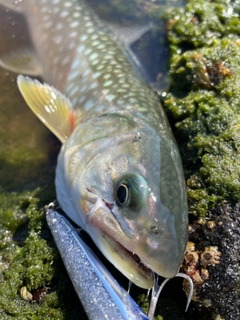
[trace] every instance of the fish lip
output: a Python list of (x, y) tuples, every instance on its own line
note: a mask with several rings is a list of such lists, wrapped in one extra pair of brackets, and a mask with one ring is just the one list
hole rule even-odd
[[(116, 246), (113, 247), (117, 248), (116, 247), (122, 252), (126, 253), (138, 268), (139, 269), (141, 270), (148, 276), (152, 275), (153, 271), (145, 264), (137, 254), (129, 250), (118, 241), (115, 240), (115, 239), (105, 232), (103, 232), (103, 237), (104, 237), (110, 240), (111, 242), (116, 243)], [(118, 251), (119, 253), (119, 250)]]
[[(152, 287), (153, 283), (153, 272), (145, 262), (141, 260), (141, 259), (137, 254), (130, 250), (124, 245), (120, 242), (113, 238), (113, 236), (109, 233), (106, 227), (103, 231), (100, 225), (95, 225), (95, 229), (97, 226), (101, 237), (105, 239), (110, 247), (123, 259), (129, 261), (131, 268), (135, 267), (135, 273), (137, 272), (141, 278), (146, 280), (140, 280), (145, 284), (141, 285), (144, 288), (148, 289)], [(108, 202), (104, 199), (100, 197), (95, 193), (91, 190), (86, 188), (88, 192), (96, 197), (96, 201), (92, 204), (91, 210), (87, 214), (87, 221), (91, 226), (91, 221), (97, 208), (99, 208), (99, 204), (105, 211), (107, 211), (116, 222), (120, 229), (124, 232), (121, 227), (113, 211), (114, 205)], [(126, 277), (126, 269), (124, 274), (124, 269), (120, 265), (116, 264), (115, 267), (120, 270)], [(131, 281), (137, 285), (139, 285), (137, 282)], [(111, 262), (109, 258), (107, 259)], [(104, 253), (104, 251), (100, 250)]]

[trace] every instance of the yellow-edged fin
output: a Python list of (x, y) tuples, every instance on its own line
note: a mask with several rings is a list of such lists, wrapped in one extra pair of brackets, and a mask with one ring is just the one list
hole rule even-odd
[(28, 48), (20, 48), (22, 49), (15, 50), (5, 55), (0, 57), (0, 66), (10, 71), (17, 73), (21, 73), (26, 74), (32, 76), (38, 76), (42, 74), (42, 69), (37, 57), (34, 51)]
[(41, 84), (38, 80), (34, 80), (30, 78), (19, 75), (17, 78), (17, 82), (19, 89), (27, 104), (38, 117), (59, 139), (63, 144), (71, 133), (73, 129), (74, 123), (74, 114), (72, 105), (69, 99), (56, 89), (48, 84)]

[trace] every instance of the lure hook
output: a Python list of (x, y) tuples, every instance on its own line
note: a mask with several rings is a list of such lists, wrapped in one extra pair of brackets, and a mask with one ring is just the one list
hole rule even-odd
[[(149, 307), (148, 314), (149, 319), (151, 320), (153, 319), (156, 307), (159, 297), (160, 294), (165, 285), (170, 279), (166, 279), (162, 282), (160, 286), (158, 286), (158, 278), (159, 278), (155, 273), (154, 276), (154, 285), (152, 289), (152, 295)], [(186, 312), (188, 308), (192, 298), (193, 292), (193, 283), (191, 278), (187, 275), (183, 273), (178, 273), (174, 276), (177, 277), (181, 277), (187, 280), (189, 284), (189, 293), (186, 306), (185, 311)]]

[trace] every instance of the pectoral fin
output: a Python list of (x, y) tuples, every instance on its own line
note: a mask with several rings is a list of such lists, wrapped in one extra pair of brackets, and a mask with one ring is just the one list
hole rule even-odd
[(20, 48), (22, 49), (15, 50), (1, 57), (0, 58), (0, 66), (10, 71), (17, 73), (25, 74), (34, 76), (38, 76), (42, 74), (42, 70), (38, 58), (33, 50), (26, 48)]
[(74, 128), (74, 113), (72, 105), (69, 99), (56, 89), (48, 84), (43, 84), (36, 80), (26, 77), (19, 75), (17, 79), (17, 82), (19, 89), (27, 104), (38, 117), (59, 139), (63, 144), (70, 135)]

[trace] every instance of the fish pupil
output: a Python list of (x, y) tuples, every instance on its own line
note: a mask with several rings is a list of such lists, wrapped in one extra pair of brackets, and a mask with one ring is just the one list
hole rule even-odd
[(118, 187), (117, 192), (117, 199), (121, 205), (125, 204), (128, 198), (128, 187), (126, 185), (122, 184)]

